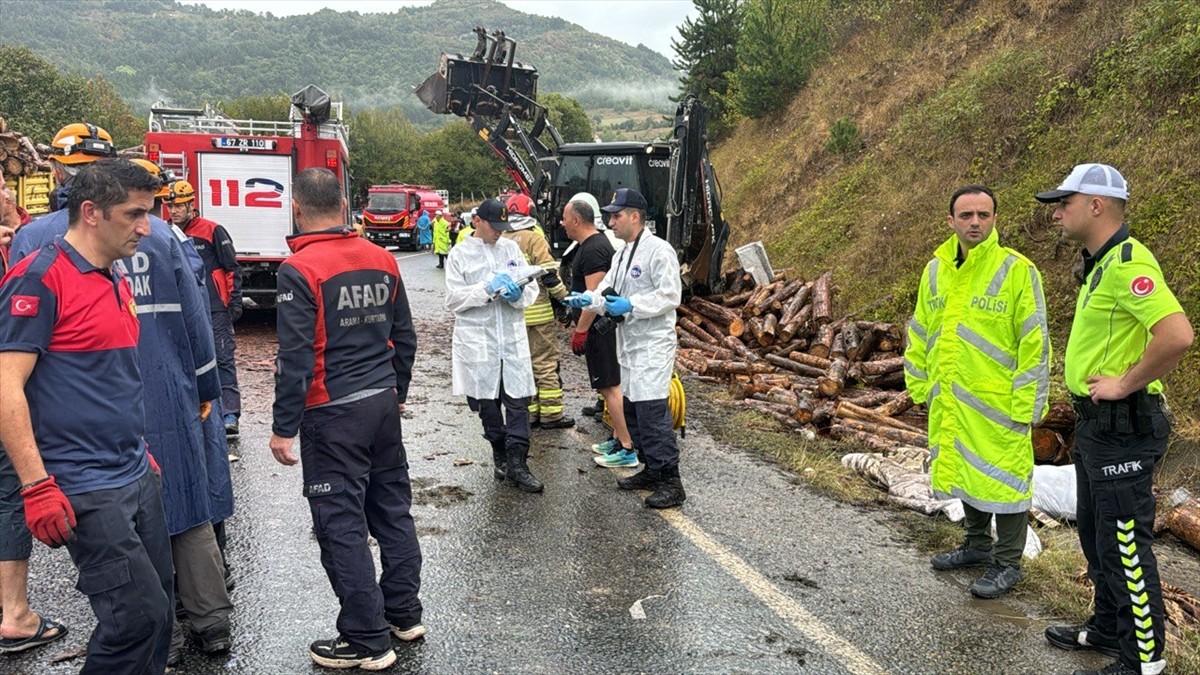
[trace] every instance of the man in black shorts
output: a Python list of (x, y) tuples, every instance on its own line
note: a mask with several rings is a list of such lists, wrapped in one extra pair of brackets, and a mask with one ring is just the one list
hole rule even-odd
[[(609, 319), (601, 319), (597, 325), (598, 314), (576, 310), (577, 320), (571, 342), (573, 354), (586, 356), (590, 385), (604, 398), (614, 431), (612, 439), (591, 446), (598, 455), (594, 459), (598, 465), (610, 467), (637, 467), (639, 464), (624, 417), (622, 398), (620, 366), (617, 359), (615, 327)], [(598, 231), (594, 224), (595, 210), (586, 201), (570, 201), (564, 208), (562, 223), (568, 235), (579, 246), (572, 260), (571, 292), (595, 291), (610, 267), (615, 251), (608, 238)]]

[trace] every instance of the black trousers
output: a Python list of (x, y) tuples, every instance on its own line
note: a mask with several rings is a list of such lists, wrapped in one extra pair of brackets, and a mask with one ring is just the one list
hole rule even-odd
[[(308, 497), (323, 566), (341, 605), (336, 625), (341, 637), (355, 646), (375, 652), (391, 647), (388, 623), (406, 628), (421, 621), (422, 606), (418, 596), (422, 558), (410, 509), (412, 497), (395, 391), (391, 389), (358, 401), (305, 410), (300, 429), (304, 493)], [(377, 540), (382, 570), (377, 582), (373, 558), (367, 542), (368, 533)]]
[(623, 408), (627, 425), (634, 445), (648, 469), (654, 471), (677, 471), (679, 460), (679, 451), (667, 399), (632, 402), (626, 396), (623, 400)]
[(502, 380), (500, 387), (500, 397), (496, 399), (485, 399), (467, 398), (469, 408), (478, 414), (482, 422), (484, 431), (483, 436), (494, 448), (502, 448), (509, 450), (516, 448), (528, 449), (531, 435), (529, 412), (529, 407), (532, 397), (512, 397), (507, 394)]
[(1161, 659), (1165, 645), (1164, 608), (1156, 559), (1152, 549), (1156, 501), (1151, 491), (1154, 466), (1166, 451), (1169, 423), (1156, 405), (1138, 415), (1106, 415), (1104, 419), (1079, 419), (1076, 425), (1074, 460), (1077, 474), (1078, 526), (1082, 548), (1088, 563), (1088, 574), (1095, 586), (1095, 629), (1119, 638), (1122, 662), (1137, 671), (1142, 663)]
[(141, 478), (123, 487), (70, 496), (69, 500), (76, 515), (75, 540), (66, 545), (79, 572), (77, 589), (87, 595), (97, 619), (97, 624), (88, 642), (86, 660), (80, 672), (84, 675), (122, 673), (162, 673), (166, 666), (174, 618), (173, 570), (170, 543), (159, 485), (152, 471), (148, 471)]

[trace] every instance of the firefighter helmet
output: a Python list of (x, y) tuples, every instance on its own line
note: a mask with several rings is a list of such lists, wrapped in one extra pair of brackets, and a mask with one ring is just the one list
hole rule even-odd
[(130, 161), (146, 170), (152, 175), (156, 177), (160, 176), (161, 172), (161, 167), (154, 163), (148, 160), (140, 158), (135, 158)]
[(527, 216), (531, 216), (534, 205), (533, 200), (528, 196), (522, 193), (519, 193), (512, 196), (507, 200), (506, 207), (510, 214), (517, 214)]
[(178, 180), (166, 187), (167, 192), (164, 197), (165, 204), (181, 204), (191, 202), (195, 199), (195, 194), (193, 186), (189, 182), (182, 180)]
[(110, 134), (102, 128), (90, 123), (85, 122), (69, 124), (60, 129), (52, 141), (50, 158), (63, 164), (71, 165), (90, 162), (100, 158), (117, 156)]

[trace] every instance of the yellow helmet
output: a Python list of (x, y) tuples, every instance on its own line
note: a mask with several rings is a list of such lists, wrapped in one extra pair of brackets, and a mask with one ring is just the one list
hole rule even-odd
[(70, 165), (90, 162), (100, 158), (117, 156), (110, 134), (102, 128), (90, 123), (85, 122), (69, 124), (60, 129), (52, 141), (50, 158), (61, 163)]
[(152, 175), (158, 177), (161, 172), (161, 167), (154, 163), (148, 160), (140, 158), (133, 158), (131, 161), (145, 169)]
[(182, 180), (178, 180), (166, 187), (167, 192), (164, 197), (164, 203), (169, 204), (181, 204), (191, 202), (195, 199), (195, 194), (193, 186), (189, 182)]

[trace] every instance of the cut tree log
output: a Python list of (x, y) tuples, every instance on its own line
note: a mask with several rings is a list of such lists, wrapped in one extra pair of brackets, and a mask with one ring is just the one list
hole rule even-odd
[(1042, 463), (1055, 463), (1060, 456), (1065, 442), (1060, 433), (1050, 428), (1036, 428), (1031, 431), (1034, 459)]
[(743, 361), (724, 361), (712, 359), (707, 359), (705, 363), (705, 369), (702, 374), (713, 374), (717, 373), (732, 374), (745, 374), (768, 373), (774, 372), (775, 367), (769, 363), (759, 362), (752, 363)]
[(743, 318), (748, 318), (758, 316), (761, 312), (755, 310), (760, 304), (764, 303), (778, 290), (783, 286), (782, 282), (777, 281), (758, 288), (750, 298), (748, 299), (743, 307), (742, 314)]
[(741, 318), (731, 310), (706, 301), (700, 298), (693, 298), (689, 304), (692, 309), (723, 327), (722, 333), (739, 337), (745, 332), (745, 326)]
[(827, 271), (815, 280), (813, 290), (813, 321), (819, 325), (827, 324), (832, 321), (832, 271)]
[(727, 307), (735, 307), (744, 305), (754, 292), (753, 290), (748, 290), (726, 297), (720, 301), (720, 305)]
[(824, 375), (818, 378), (818, 388), (822, 395), (828, 398), (834, 397), (840, 394), (844, 387), (847, 371), (847, 362), (842, 358), (834, 359), (829, 369)]
[(764, 357), (766, 361), (781, 368), (806, 376), (821, 377), (827, 373), (821, 369), (793, 361), (793, 360), (779, 356), (769, 354)]
[(694, 357), (690, 354), (681, 350), (677, 350), (675, 357), (676, 364), (685, 369), (699, 375), (705, 374), (707, 369), (707, 362), (705, 358), (701, 357)]
[(847, 321), (842, 327), (841, 338), (842, 336), (842, 355), (845, 356), (847, 361), (854, 361), (855, 357), (858, 353), (858, 344), (862, 338), (859, 337), (858, 330), (853, 323)]
[(872, 353), (879, 338), (881, 331), (874, 326), (871, 326), (865, 329), (861, 329), (861, 337), (857, 343), (853, 348), (847, 346), (847, 356), (849, 360), (853, 362), (860, 361), (865, 361)]
[(896, 396), (895, 392), (871, 389), (844, 389), (841, 395), (842, 400), (849, 400), (861, 407), (866, 407), (873, 408), (891, 400)]
[(778, 328), (777, 317), (773, 314), (768, 314), (763, 317), (761, 334), (758, 339), (761, 346), (766, 347), (774, 344), (777, 338), (777, 332)]
[(895, 357), (895, 358), (877, 361), (869, 361), (858, 364), (858, 369), (865, 378), (880, 377), (894, 372), (903, 370), (903, 357)]
[(691, 320), (683, 316), (678, 316), (676, 321), (677, 331), (680, 335), (687, 335), (698, 341), (708, 344), (716, 345), (721, 341), (715, 338)]
[(725, 336), (722, 342), (726, 348), (730, 349), (742, 359), (751, 362), (761, 360), (761, 357), (750, 350), (739, 338), (732, 336)]
[(805, 304), (802, 308), (797, 311), (784, 325), (780, 332), (781, 339), (788, 340), (798, 333), (807, 333), (807, 325), (811, 322), (812, 304)]
[(772, 353), (779, 356), (783, 356), (787, 357), (791, 352), (803, 350), (807, 345), (806, 340), (802, 338), (793, 340), (790, 342), (778, 344), (772, 348)]
[(789, 298), (784, 303), (780, 315), (780, 322), (785, 324), (789, 323), (804, 306), (811, 294), (812, 286), (812, 281), (804, 284)]
[(928, 447), (928, 437), (924, 434), (899, 429), (850, 418), (844, 418), (839, 421), (847, 427), (899, 442), (903, 444), (919, 447)]
[(706, 354), (708, 358), (723, 360), (734, 360), (738, 357), (733, 352), (725, 348), (709, 343), (698, 340), (685, 333), (678, 336), (678, 343), (680, 347), (690, 349), (702, 351)]
[(831, 360), (810, 354), (798, 351), (793, 351), (788, 354), (789, 359), (795, 362), (815, 368), (823, 372), (828, 370), (832, 362)]
[(751, 317), (746, 320), (746, 327), (750, 333), (754, 341), (761, 345), (763, 344), (763, 320), (759, 317)]
[(881, 415), (877, 412), (868, 408), (861, 407), (847, 400), (841, 400), (837, 403), (836, 414), (840, 418), (851, 418), (913, 432), (920, 434), (925, 432), (897, 419)]
[(908, 410), (914, 406), (914, 402), (908, 391), (904, 391), (887, 402), (875, 408), (875, 412), (886, 417), (895, 417)]
[[(826, 323), (819, 326), (815, 339), (810, 343), (809, 354), (824, 358), (830, 357), (831, 349), (836, 331), (836, 327), (832, 324)], [(815, 320), (815, 305), (813, 311)]]
[(830, 427), (830, 436), (839, 440), (859, 443), (873, 450), (886, 454), (894, 452), (899, 443), (893, 440), (884, 438), (858, 429), (854, 429), (842, 424), (835, 424)]
[(802, 287), (804, 286), (804, 282), (800, 280), (794, 280), (785, 284), (778, 290), (755, 308), (755, 312), (760, 315), (769, 312), (777, 312), (781, 310), (785, 302)]

